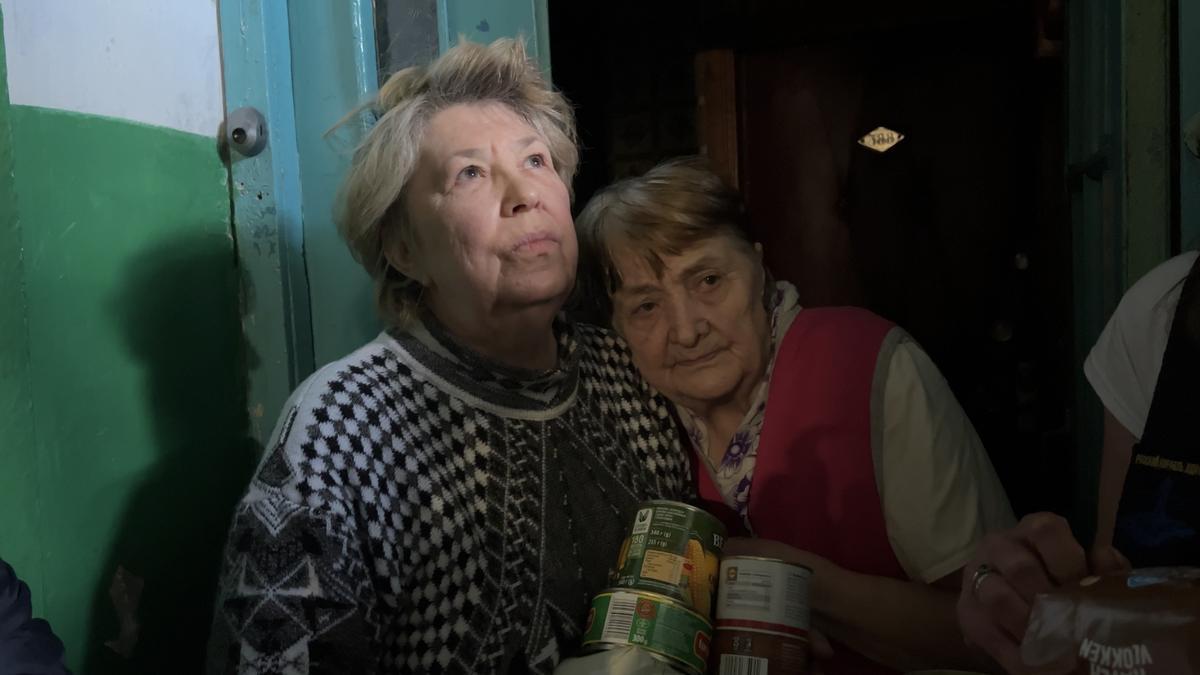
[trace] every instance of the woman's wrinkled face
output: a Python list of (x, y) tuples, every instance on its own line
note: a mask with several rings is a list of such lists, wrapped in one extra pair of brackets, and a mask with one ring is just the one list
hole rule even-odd
[(492, 103), (455, 105), (432, 116), (422, 141), (418, 163), (405, 191), (405, 207), (413, 230), (408, 242), (387, 244), (389, 259), (407, 275), (425, 285), (424, 298), (438, 315), (446, 311), (468, 316), (483, 312), (512, 310), (563, 302), (573, 286), (577, 257), (577, 245), (570, 211), (568, 190), (556, 173), (545, 138), (505, 105)]
[(675, 402), (694, 411), (742, 399), (761, 381), (769, 358), (769, 321), (763, 302), (764, 273), (758, 252), (732, 237), (718, 236), (702, 241), (678, 256), (663, 256), (663, 272), (659, 275), (633, 247), (617, 244), (612, 253), (622, 285), (613, 295), (614, 327), (628, 341), (636, 367), (651, 385)]

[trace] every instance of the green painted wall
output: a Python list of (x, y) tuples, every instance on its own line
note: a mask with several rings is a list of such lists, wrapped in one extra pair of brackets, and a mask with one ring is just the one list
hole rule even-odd
[[(13, 288), (24, 288), (28, 357), (20, 357), (22, 333), (6, 320), (0, 336), (5, 364), (27, 371), (27, 382), (0, 388), (0, 417), (6, 469), (0, 482), (0, 554), (12, 560), (33, 586), (37, 607), (67, 644), (70, 666), (81, 672), (198, 672), (211, 612), (211, 597), (228, 518), (256, 458), (256, 447), (248, 440), (244, 401), (246, 362), (240, 328), (238, 281), (231, 231), (227, 173), (212, 139), (123, 121), (13, 105), (9, 110), (19, 229), (0, 227), (0, 299), (6, 309), (22, 300)], [(120, 633), (109, 587), (119, 565), (146, 582), (140, 598), (141, 635), (132, 660), (122, 659), (103, 644)], [(19, 236), (21, 267), (12, 267), (11, 254)], [(13, 216), (0, 206), (0, 223)]]
[[(20, 243), (21, 235), (14, 178), (10, 107), (7, 90), (6, 60), (0, 57), (0, 314), (3, 318), (0, 322), (0, 508), (0, 558), (5, 558), (19, 570), (30, 584), (39, 587), (42, 580), (39, 531), (35, 524), (38, 519), (38, 468), (36, 460), (37, 445), (33, 418), (26, 308)], [(0, 54), (3, 54), (3, 21), (0, 17)]]

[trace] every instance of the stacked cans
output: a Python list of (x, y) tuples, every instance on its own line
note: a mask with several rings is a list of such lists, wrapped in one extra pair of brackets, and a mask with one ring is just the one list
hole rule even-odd
[(690, 675), (702, 675), (706, 672), (712, 637), (712, 610), (725, 535), (724, 525), (707, 512), (679, 502), (651, 501), (639, 505), (618, 558), (613, 587), (595, 596), (588, 618), (582, 646), (589, 651), (634, 646)]
[(753, 675), (800, 674), (808, 672), (809, 650), (809, 620), (808, 589), (811, 573), (807, 567), (774, 559), (746, 556), (731, 556), (722, 560), (716, 610), (716, 631), (713, 660), (718, 675)]

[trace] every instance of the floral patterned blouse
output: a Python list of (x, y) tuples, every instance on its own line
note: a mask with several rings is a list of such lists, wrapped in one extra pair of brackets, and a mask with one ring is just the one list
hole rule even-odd
[(771, 357), (762, 381), (756, 389), (744, 418), (731, 440), (719, 464), (715, 466), (709, 452), (709, 433), (704, 421), (685, 408), (676, 404), (676, 410), (698, 456), (705, 464), (722, 495), (724, 502), (738, 513), (749, 530), (753, 530), (747, 518), (749, 500), (760, 434), (763, 424), (770, 380), (778, 347), (800, 309), (796, 288), (787, 282), (778, 282), (769, 303), (771, 314)]

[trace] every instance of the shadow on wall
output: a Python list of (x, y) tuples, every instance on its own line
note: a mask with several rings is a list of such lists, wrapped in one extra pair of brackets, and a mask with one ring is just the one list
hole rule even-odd
[(241, 336), (239, 279), (231, 240), (221, 235), (194, 235), (168, 239), (135, 256), (110, 307), (133, 356), (143, 366), (146, 414), (152, 421), (158, 455), (141, 483), (131, 494), (104, 566), (104, 580), (94, 592), (83, 671), (87, 673), (202, 673), (220, 558), (233, 507), (244, 490), (259, 454), (256, 442), (251, 439), (246, 411), (246, 375), (257, 359)]

